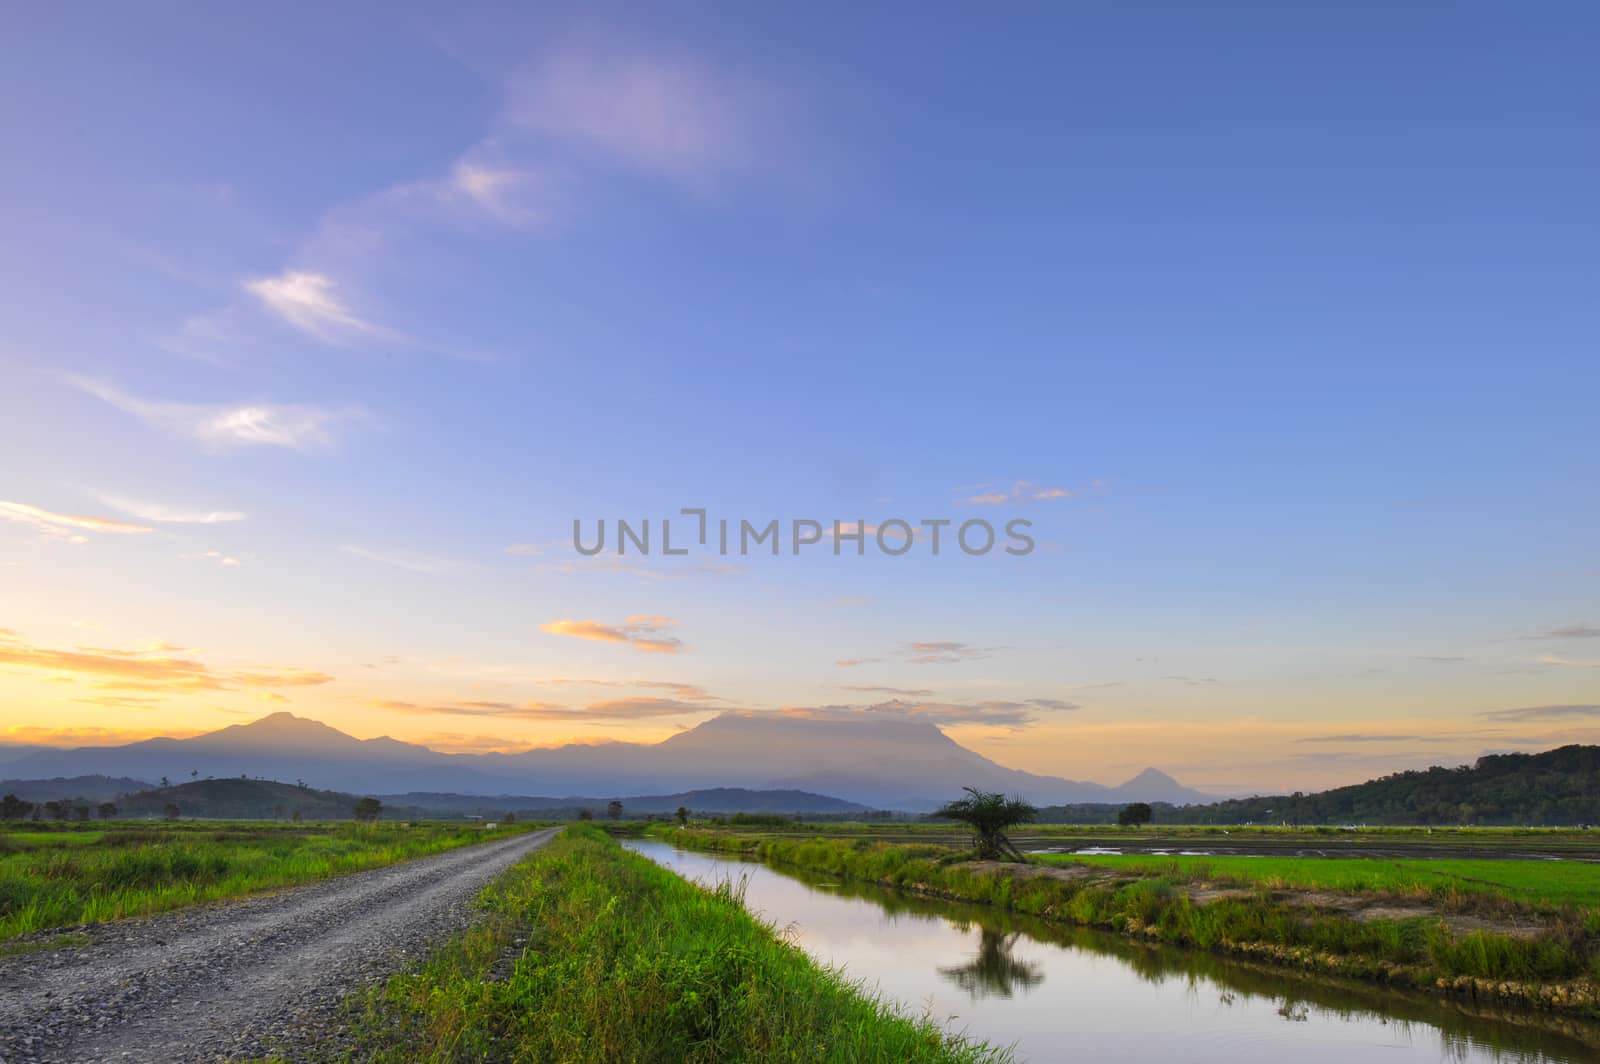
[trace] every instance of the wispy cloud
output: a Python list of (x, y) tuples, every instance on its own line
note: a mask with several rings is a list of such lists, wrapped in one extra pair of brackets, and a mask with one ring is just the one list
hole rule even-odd
[(515, 76), (510, 84), (508, 117), (513, 126), (554, 138), (597, 156), (702, 189), (726, 175), (751, 172), (769, 166), (774, 158), (779, 122), (772, 109), (772, 91), (757, 81), (719, 70), (687, 55), (618, 46), (613, 42), (569, 38)]
[(1440, 664), (1454, 664), (1465, 663), (1471, 659), (1461, 656), (1421, 655), (1414, 655), (1413, 660), (1423, 661)]
[(643, 615), (628, 618), (622, 625), (609, 625), (598, 621), (562, 619), (540, 625), (541, 632), (587, 640), (624, 644), (644, 652), (661, 653), (679, 653), (685, 649), (684, 644), (677, 638), (663, 633), (677, 622), (662, 617)]
[(107, 708), (143, 709), (163, 704), (166, 700), (162, 697), (117, 695), (97, 695), (71, 699), (76, 703), (94, 705)]
[(156, 429), (193, 440), (210, 447), (274, 446), (300, 450), (329, 446), (335, 441), (337, 429), (369, 418), (361, 407), (338, 408), (310, 405), (265, 403), (205, 404), (144, 399), (130, 395), (105, 382), (81, 377), (68, 377), (70, 384), (141, 420)]
[(913, 698), (930, 696), (935, 693), (929, 689), (908, 689), (876, 685), (848, 685), (840, 685), (841, 689), (867, 693), (890, 694), (898, 697)]
[(1539, 657), (1536, 662), (1541, 665), (1566, 668), (1600, 668), (1600, 660), (1590, 659), (1573, 659), (1558, 655), (1551, 655), (1547, 654)]
[[(959, 641), (917, 641), (904, 644), (893, 652), (895, 660), (921, 665), (940, 664), (950, 664), (986, 658), (1001, 648), (981, 646)], [(880, 663), (890, 659), (883, 657), (853, 657), (833, 660), (834, 666), (844, 668)]]
[(1054, 711), (1070, 711), (1082, 708), (1081, 704), (1066, 700), (1050, 698), (1033, 698), (1026, 700), (1028, 704)]
[(675, 698), (696, 702), (726, 702), (726, 699), (710, 695), (702, 685), (674, 681), (646, 680), (607, 680), (587, 678), (552, 678), (542, 682), (552, 685), (571, 685), (663, 690), (670, 692)]
[(213, 561), (225, 567), (239, 567), (242, 563), (238, 558), (216, 550), (209, 550), (195, 554), (190, 554), (182, 556), (186, 559)]
[(338, 345), (355, 339), (397, 339), (401, 334), (359, 316), (336, 294), (337, 284), (330, 276), (307, 270), (288, 270), (278, 275), (253, 279), (243, 282), (243, 288), (271, 312), (295, 328), (325, 343)]
[(653, 581), (667, 580), (671, 574), (642, 565), (632, 564), (617, 558), (596, 557), (582, 560), (536, 567), (538, 572), (565, 575), (602, 573), (627, 575)]
[(526, 740), (495, 736), (453, 732), (434, 732), (419, 737), (414, 741), (432, 750), (447, 753), (507, 753), (518, 752), (528, 749), (530, 745)]
[(343, 552), (358, 558), (415, 573), (430, 575), (435, 575), (457, 571), (467, 568), (467, 563), (458, 560), (409, 551), (384, 548), (372, 548), (348, 543), (341, 548)]
[(946, 664), (979, 659), (987, 657), (997, 648), (983, 647), (964, 642), (948, 641), (925, 641), (908, 643), (905, 648), (905, 661), (916, 664)]
[(602, 556), (595, 556), (561, 563), (540, 565), (535, 570), (541, 574), (572, 575), (621, 575), (656, 582), (711, 577), (726, 577), (738, 575), (746, 570), (737, 563), (706, 561), (691, 564), (673, 564), (673, 560), (665, 560), (659, 569), (646, 564), (635, 564), (621, 558)]
[(463, 158), (457, 162), (444, 182), (433, 186), (434, 194), (447, 203), (468, 205), (500, 223), (516, 227), (526, 227), (548, 223), (557, 217), (563, 182), (559, 173), (548, 167), (513, 166)]
[(47, 537), (75, 544), (85, 543), (89, 540), (83, 533), (124, 535), (150, 533), (150, 528), (105, 518), (57, 513), (20, 502), (0, 500), (0, 518), (31, 527)]
[(260, 667), (218, 672), (195, 658), (172, 656), (184, 649), (161, 644), (139, 649), (81, 647), (74, 650), (53, 649), (29, 644), (13, 631), (0, 629), (0, 665), (49, 672), (73, 681), (89, 682), (103, 689), (156, 691), (176, 695), (247, 688), (270, 688), (319, 685), (332, 682), (335, 677), (321, 672), (274, 667)]
[(1220, 685), (1220, 681), (1211, 677), (1195, 677), (1183, 675), (1167, 675), (1162, 678), (1177, 682), (1187, 686), (1215, 686)]
[(92, 726), (77, 726), (55, 727), (25, 725), (8, 727), (0, 737), (7, 743), (30, 744), (70, 748), (85, 746), (120, 745), (160, 736), (183, 738), (201, 734), (199, 729), (162, 730), (111, 728)]
[[(1075, 704), (1052, 699), (994, 700), (971, 702), (950, 702), (895, 698), (886, 701), (863, 705), (787, 706), (780, 711), (783, 715), (796, 718), (829, 720), (896, 719), (914, 720), (939, 725), (984, 725), (1020, 729), (1038, 722), (1038, 710), (1059, 711), (1076, 708)], [(766, 711), (739, 711), (747, 714)]]
[(244, 513), (235, 511), (211, 510), (199, 507), (178, 506), (144, 500), (138, 500), (118, 495), (104, 494), (99, 497), (104, 504), (122, 512), (143, 520), (159, 523), (207, 525), (243, 521), (247, 517)]
[(965, 496), (957, 501), (971, 505), (1007, 505), (1069, 498), (1074, 494), (1066, 488), (1040, 485), (1032, 482), (1019, 480), (1014, 482), (1008, 487), (992, 487), (988, 485), (979, 485), (976, 494)]
[(1521, 721), (1600, 716), (1600, 705), (1590, 704), (1563, 704), (1526, 707), (1481, 712), (1478, 715), (1487, 719), (1501, 721)]
[(1430, 737), (1414, 735), (1396, 735), (1377, 733), (1347, 733), (1299, 738), (1293, 741), (1299, 744), (1341, 743), (1369, 743), (1434, 741), (1439, 737)]
[(1553, 628), (1543, 633), (1522, 637), (1531, 640), (1567, 640), (1600, 638), (1600, 627), (1580, 622)]
[(600, 720), (621, 721), (703, 714), (719, 712), (720, 708), (690, 701), (668, 698), (628, 698), (592, 702), (580, 707), (569, 707), (553, 703), (533, 701), (520, 703), (473, 701), (438, 704), (422, 704), (394, 701), (373, 702), (374, 707), (410, 714), (428, 714), (548, 722), (580, 722)]

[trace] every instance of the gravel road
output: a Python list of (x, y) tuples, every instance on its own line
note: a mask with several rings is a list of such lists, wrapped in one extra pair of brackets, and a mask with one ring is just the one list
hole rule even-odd
[(344, 1031), (339, 1006), (345, 995), (397, 971), (469, 924), (472, 899), (492, 878), (552, 838), (557, 828), (472, 846), (264, 896), (181, 910), (155, 917), (69, 929), (90, 942), (0, 957), (0, 1060), (5, 1063), (74, 1061), (210, 1061), (267, 1056), (277, 1050), (293, 1060), (315, 1059), (342, 1048)]

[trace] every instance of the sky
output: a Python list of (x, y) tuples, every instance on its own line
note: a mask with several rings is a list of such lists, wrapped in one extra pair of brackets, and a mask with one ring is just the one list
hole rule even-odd
[[(1209, 790), (1322, 787), (1498, 751), (1600, 741), (1600, 206), (1600, 71), (1591, 60), (1600, 14), (1580, 4), (859, 6), (678, 4), (668, 6), (120, 5), (15, 6), (0, 63), (0, 742), (77, 745), (206, 732), (279, 710), (462, 753), (574, 742), (658, 741), (727, 709), (923, 718), (1005, 766), (1114, 784), (1151, 764)], [(778, 546), (739, 550), (740, 522), (779, 522)], [(979, 519), (998, 532), (993, 549), (967, 554), (951, 539)], [(618, 520), (653, 537), (616, 552)]]

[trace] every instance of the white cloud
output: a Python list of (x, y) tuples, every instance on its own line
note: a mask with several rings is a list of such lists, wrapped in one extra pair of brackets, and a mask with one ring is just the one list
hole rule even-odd
[(698, 186), (724, 173), (751, 170), (772, 153), (770, 142), (777, 123), (770, 107), (770, 92), (765, 86), (721, 72), (688, 57), (590, 46), (571, 40), (512, 79), (509, 114), (512, 125), (565, 140), (640, 169)]
[(323, 342), (337, 344), (353, 337), (399, 338), (393, 331), (359, 317), (335, 295), (336, 282), (324, 274), (301, 270), (288, 270), (277, 276), (244, 281), (244, 288), (262, 302), (267, 308), (293, 326)]
[(238, 558), (214, 550), (210, 550), (198, 554), (182, 556), (187, 559), (193, 559), (215, 561), (219, 564), (226, 567), (236, 567), (242, 564)]
[(1027, 481), (1016, 481), (1008, 488), (992, 488), (982, 484), (980, 493), (961, 498), (960, 502), (972, 505), (1005, 505), (1070, 498), (1073, 494), (1070, 490), (1060, 487), (1046, 487)]
[(1576, 660), (1557, 655), (1542, 655), (1537, 660), (1539, 664), (1549, 666), (1573, 668), (1600, 668), (1600, 660)]
[(341, 549), (346, 553), (366, 560), (412, 572), (433, 575), (464, 569), (466, 564), (456, 560), (402, 550), (374, 549), (356, 545), (345, 545)]
[(300, 404), (249, 403), (235, 404), (206, 404), (142, 399), (128, 394), (104, 382), (70, 376), (69, 383), (160, 430), (197, 441), (210, 447), (273, 446), (302, 449), (332, 445), (337, 427), (368, 418), (360, 407), (334, 408)]
[(552, 219), (556, 180), (551, 171), (485, 163), (463, 158), (457, 162), (448, 179), (439, 190), (440, 198), (450, 202), (465, 202), (504, 224), (520, 227), (546, 222)]
[(656, 653), (680, 653), (686, 648), (680, 639), (667, 634), (665, 630), (677, 624), (673, 619), (652, 615), (629, 616), (623, 624), (612, 625), (592, 620), (561, 619), (541, 625), (540, 631), (579, 639), (628, 645), (640, 651)]
[(243, 521), (247, 515), (234, 511), (213, 511), (187, 507), (173, 506), (156, 502), (131, 499), (121, 496), (107, 494), (100, 496), (102, 502), (122, 512), (141, 519), (158, 523), (187, 524), (213, 524)]
[(88, 542), (83, 532), (107, 534), (140, 534), (152, 532), (150, 528), (104, 518), (57, 513), (19, 502), (0, 500), (0, 518), (29, 526), (51, 538), (76, 544)]

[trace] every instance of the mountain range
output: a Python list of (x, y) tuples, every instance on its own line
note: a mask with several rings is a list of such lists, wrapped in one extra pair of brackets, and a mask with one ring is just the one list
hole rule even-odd
[(824, 718), (730, 711), (655, 744), (614, 743), (541, 748), (515, 753), (450, 754), (386, 737), (360, 740), (317, 721), (282, 712), (189, 739), (156, 738), (119, 746), (35, 749), (6, 760), (4, 775), (16, 778), (99, 775), (156, 781), (241, 776), (300, 781), (313, 787), (377, 794), (441, 792), (469, 795), (657, 795), (716, 788), (806, 791), (874, 808), (922, 811), (937, 807), (967, 786), (1019, 796), (1037, 804), (1155, 802), (1186, 804), (1212, 800), (1152, 768), (1115, 787), (1008, 769), (956, 743), (931, 723), (904, 719)]

